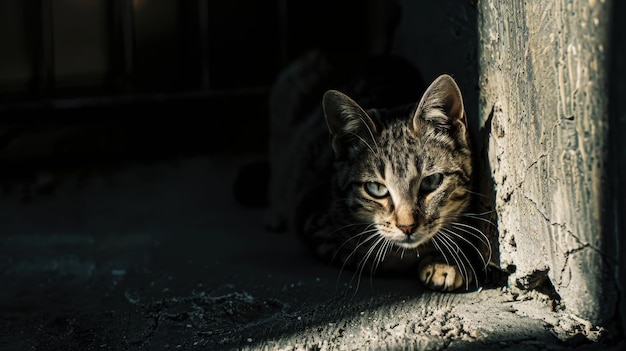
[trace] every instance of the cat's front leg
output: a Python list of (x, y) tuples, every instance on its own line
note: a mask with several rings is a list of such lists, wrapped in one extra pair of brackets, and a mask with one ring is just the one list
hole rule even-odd
[(432, 290), (437, 291), (448, 292), (455, 291), (468, 286), (474, 278), (472, 272), (468, 270), (464, 275), (458, 266), (447, 263), (444, 258), (436, 256), (425, 256), (420, 262), (418, 267), (419, 277), (420, 281), (426, 286)]

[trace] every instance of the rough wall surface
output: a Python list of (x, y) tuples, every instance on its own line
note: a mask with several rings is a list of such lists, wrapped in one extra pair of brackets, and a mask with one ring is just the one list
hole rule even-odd
[(512, 272), (511, 283), (530, 289), (552, 285), (566, 309), (593, 322), (602, 323), (611, 318), (617, 302), (617, 290), (614, 276), (615, 264), (614, 241), (603, 226), (603, 214), (608, 122), (608, 69), (610, 18), (610, 1), (550, 0), (527, 2), (485, 0), (478, 3), (478, 20), (480, 79), (479, 113), (482, 127), (489, 133), (485, 143), (495, 189), (495, 203), (498, 217), (500, 266)]

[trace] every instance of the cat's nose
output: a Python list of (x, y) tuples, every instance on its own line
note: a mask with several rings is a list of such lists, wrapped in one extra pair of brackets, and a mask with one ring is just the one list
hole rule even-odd
[(408, 235), (412, 234), (412, 233), (416, 226), (415, 224), (403, 225), (399, 225), (399, 224), (395, 226), (402, 231), (404, 233)]

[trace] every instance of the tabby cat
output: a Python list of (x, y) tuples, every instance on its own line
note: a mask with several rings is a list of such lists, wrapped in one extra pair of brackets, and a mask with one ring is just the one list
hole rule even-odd
[[(282, 228), (298, 233), (318, 257), (361, 274), (405, 272), (419, 278), (425, 286), (438, 291), (466, 290), (476, 285), (477, 272), (475, 259), (483, 260), (484, 247), (488, 247), (487, 238), (466, 220), (472, 217), (467, 211), (471, 201), (472, 162), (462, 95), (452, 76), (442, 75), (431, 83), (417, 104), (415, 96), (423, 91), (419, 74), (399, 58), (388, 57), (372, 60), (360, 69), (368, 77), (343, 75), (341, 80), (332, 80), (336, 70), (326, 57), (318, 53), (310, 53), (286, 69), (273, 88), (270, 103), (272, 121), (270, 151), (271, 156), (270, 208), (267, 214), (267, 226), (276, 229)], [(416, 80), (410, 93), (412, 103), (404, 103), (411, 78)], [(342, 90), (327, 89), (334, 86)]]

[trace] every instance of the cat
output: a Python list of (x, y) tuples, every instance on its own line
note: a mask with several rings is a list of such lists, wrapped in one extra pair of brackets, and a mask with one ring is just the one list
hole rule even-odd
[(270, 96), (270, 168), (269, 207), (266, 217), (267, 227), (297, 233), (316, 256), (326, 261), (362, 274), (406, 273), (415, 276), (427, 287), (436, 291), (460, 291), (477, 285), (477, 259), (486, 267), (485, 253), (490, 246), (487, 237), (468, 221), (473, 217), (468, 211), (472, 198), (472, 155), (462, 95), (454, 79), (448, 75), (440, 75), (426, 89), (418, 72), (403, 59), (390, 56), (374, 58), (361, 65), (351, 74), (336, 74), (344, 69), (338, 69), (321, 53), (311, 52), (287, 67), (276, 81)]

